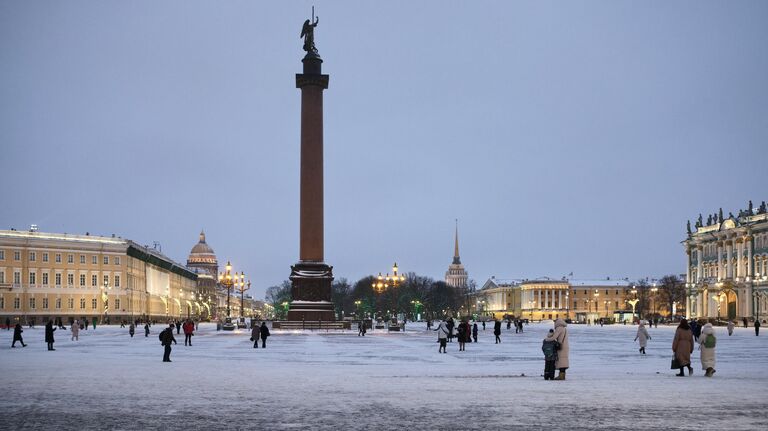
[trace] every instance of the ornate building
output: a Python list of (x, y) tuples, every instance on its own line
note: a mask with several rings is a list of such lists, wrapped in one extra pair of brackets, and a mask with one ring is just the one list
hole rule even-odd
[(760, 318), (768, 314), (768, 213), (765, 202), (755, 211), (750, 200), (749, 209), (740, 211), (738, 217), (731, 214), (723, 219), (722, 211), (708, 216), (706, 224), (700, 214), (693, 231), (688, 223), (688, 238), (683, 241), (688, 260), (686, 279), (687, 300), (686, 313), (688, 318), (716, 318), (723, 319)]
[[(198, 243), (194, 245), (190, 252), (187, 262), (187, 267), (197, 274), (197, 293), (199, 297), (206, 299), (208, 303), (216, 303), (217, 291), (218, 261), (213, 249), (207, 244), (204, 231), (201, 231)], [(203, 318), (210, 318), (212, 313), (210, 309), (206, 309)]]
[(195, 293), (197, 278), (196, 274), (152, 248), (139, 245), (132, 241), (113, 236), (109, 237), (38, 232), (34, 230), (27, 231), (3, 230), (0, 234), (0, 316), (10, 318), (12, 322), (41, 322), (54, 317), (63, 317), (65, 322), (80, 319), (118, 322), (122, 320), (149, 319), (160, 321), (198, 315), (203, 307)]
[(455, 248), (452, 263), (450, 264), (445, 276), (445, 282), (449, 285), (456, 288), (467, 288), (468, 284), (468, 274), (465, 270), (463, 265), (460, 260), (459, 252), (458, 233), (458, 227), (456, 223), (455, 240)]

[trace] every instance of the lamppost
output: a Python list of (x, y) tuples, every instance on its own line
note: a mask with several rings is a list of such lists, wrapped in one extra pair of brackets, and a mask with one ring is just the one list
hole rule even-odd
[(414, 321), (418, 319), (419, 311), (420, 306), (421, 308), (422, 303), (418, 300), (414, 300), (410, 301), (414, 308), (414, 312), (413, 319)]
[(570, 303), (569, 298), (569, 291), (566, 291), (565, 295), (566, 297), (566, 320), (568, 320), (570, 319), (569, 314), (569, 307)]
[(656, 283), (654, 282), (651, 289), (652, 295), (651, 300), (652, 298), (652, 303), (653, 317), (651, 318), (655, 318), (656, 313), (655, 302), (655, 298), (657, 291), (658, 293), (658, 288), (656, 287)]
[[(405, 277), (401, 275), (398, 275), (398, 267), (395, 262), (392, 269), (394, 274), (391, 277), (388, 272), (384, 277), (380, 272), (372, 284), (372, 287), (375, 292), (380, 295), (382, 292), (390, 287), (397, 288), (401, 283), (405, 281)], [(397, 308), (397, 304), (395, 303), (393, 308)], [(378, 307), (378, 298), (377, 296), (377, 309)]]
[(356, 317), (361, 320), (362, 320), (363, 317), (360, 316), (360, 306), (362, 302), (361, 300), (355, 300), (354, 303), (356, 307)]
[(104, 306), (104, 310), (103, 315), (102, 324), (105, 324), (109, 307), (108, 296), (108, 291), (112, 289), (112, 286), (109, 286), (108, 280), (105, 279), (103, 285), (101, 288), (102, 299)]
[[(231, 290), (236, 281), (234, 281), (233, 276), (231, 272), (232, 267), (230, 262), (228, 261), (225, 267), (225, 272), (219, 274), (219, 283), (224, 286), (227, 290), (227, 307), (226, 311), (228, 319), (230, 316), (230, 300)], [(234, 274), (235, 280), (237, 276), (237, 273)]]
[(242, 271), (240, 274), (240, 280), (238, 284), (238, 289), (241, 293), (240, 316), (242, 318), (244, 318), (244, 292), (250, 290), (251, 283), (249, 279), (247, 284), (244, 279), (244, 274)]
[(594, 296), (595, 308), (595, 312), (599, 320), (599, 302), (598, 304), (599, 293), (597, 289), (595, 289), (595, 291), (593, 295)]
[(633, 286), (631, 293), (633, 294), (634, 298), (626, 301), (632, 306), (632, 322), (634, 322), (636, 305), (639, 301), (636, 296), (637, 295), (637, 291), (635, 286)]

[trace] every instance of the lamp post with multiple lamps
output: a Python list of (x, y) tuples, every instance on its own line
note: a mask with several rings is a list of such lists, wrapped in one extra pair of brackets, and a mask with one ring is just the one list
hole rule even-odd
[(637, 299), (637, 291), (635, 286), (633, 286), (631, 292), (633, 295), (633, 299), (625, 301), (628, 303), (632, 306), (632, 322), (634, 322), (636, 305), (639, 301), (639, 299)]
[(658, 287), (657, 287), (655, 282), (654, 282), (651, 289), (650, 290), (652, 294), (651, 298), (652, 300), (652, 308), (653, 312), (652, 319), (654, 319), (656, 314), (655, 301), (656, 294), (658, 291)]
[[(380, 271), (378, 275), (374, 280), (372, 284), (372, 288), (377, 294), (377, 310), (379, 304), (378, 297), (386, 290), (390, 287), (397, 288), (401, 283), (405, 281), (405, 277), (398, 274), (398, 267), (395, 262), (392, 269), (394, 273), (390, 276), (388, 272), (384, 277)], [(393, 308), (397, 308), (397, 304), (395, 303)]]
[(240, 276), (240, 280), (237, 287), (241, 295), (240, 312), (240, 317), (243, 318), (245, 317), (244, 312), (244, 292), (250, 290), (251, 283), (249, 279), (246, 284), (244, 277), (244, 273), (241, 272)]
[(231, 317), (230, 297), (232, 288), (237, 284), (237, 280), (241, 276), (237, 273), (232, 274), (232, 264), (228, 261), (225, 267), (225, 271), (219, 274), (219, 283), (227, 289), (227, 301), (226, 314), (227, 318)]

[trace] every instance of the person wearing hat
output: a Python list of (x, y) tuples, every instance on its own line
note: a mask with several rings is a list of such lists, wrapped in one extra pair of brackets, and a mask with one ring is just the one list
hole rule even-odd
[(159, 336), (161, 343), (164, 347), (163, 362), (171, 362), (170, 358), (171, 350), (171, 343), (177, 344), (177, 343), (173, 334), (174, 324), (170, 323), (168, 328), (162, 331)]

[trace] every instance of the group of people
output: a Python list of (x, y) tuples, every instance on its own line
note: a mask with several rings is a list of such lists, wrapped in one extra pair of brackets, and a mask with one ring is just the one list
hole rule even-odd
[(693, 374), (693, 368), (691, 365), (691, 356), (694, 351), (694, 347), (698, 344), (700, 352), (700, 359), (702, 368), (705, 372), (705, 377), (712, 377), (715, 372), (715, 351), (717, 338), (714, 334), (714, 330), (711, 323), (707, 323), (700, 327), (696, 321), (689, 323), (686, 319), (682, 319), (675, 332), (673, 340), (672, 348), (674, 355), (672, 362), (672, 369), (679, 369), (677, 376), (681, 377), (685, 376), (684, 370), (687, 368), (689, 372), (689, 376)]

